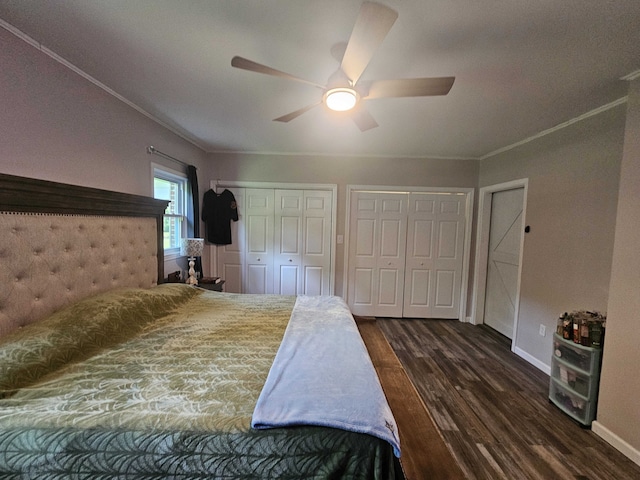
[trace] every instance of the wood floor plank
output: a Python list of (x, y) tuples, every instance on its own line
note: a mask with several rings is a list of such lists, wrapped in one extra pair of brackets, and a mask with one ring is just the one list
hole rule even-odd
[(487, 327), (446, 320), (378, 319), (376, 323), (393, 349), (433, 419), (453, 457), (460, 467), (462, 478), (477, 480), (505, 478), (509, 479), (640, 480), (640, 467), (588, 429), (584, 429), (548, 401), (549, 377), (510, 351), (510, 340)]
[(445, 439), (447, 444), (464, 474), (463, 478), (471, 480), (492, 480), (496, 478), (500, 478), (499, 474), (493, 468), (491, 464), (482, 460), (482, 455), (475, 445), (469, 444), (468, 439), (460, 432), (445, 432)]
[(422, 400), (397, 357), (382, 333), (374, 322), (366, 321), (357, 323), (380, 379), (381, 384), (398, 425), (402, 454), (400, 460), (406, 480), (434, 479), (451, 480), (463, 479), (464, 475), (455, 461), (429, 414)]

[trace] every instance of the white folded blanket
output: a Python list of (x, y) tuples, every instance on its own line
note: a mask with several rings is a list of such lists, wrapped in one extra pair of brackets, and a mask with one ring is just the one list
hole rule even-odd
[(252, 427), (258, 429), (303, 425), (313, 425), (339, 428), (355, 432), (369, 434), (384, 439), (392, 445), (396, 456), (400, 457), (400, 448), (397, 426), (364, 343), (348, 307), (339, 296), (298, 296), (289, 324), (253, 413)]

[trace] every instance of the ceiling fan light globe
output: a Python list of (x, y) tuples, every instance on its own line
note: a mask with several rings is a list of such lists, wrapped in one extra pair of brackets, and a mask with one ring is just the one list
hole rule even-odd
[(324, 98), (325, 103), (328, 108), (335, 111), (347, 111), (354, 108), (359, 98), (359, 96), (355, 90), (348, 88), (334, 88), (327, 91)]

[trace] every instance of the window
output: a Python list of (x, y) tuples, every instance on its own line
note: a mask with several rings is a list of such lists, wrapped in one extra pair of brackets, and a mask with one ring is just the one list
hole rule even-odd
[(163, 225), (164, 247), (165, 256), (170, 255), (179, 255), (180, 250), (181, 238), (186, 237), (187, 219), (186, 199), (187, 185), (187, 179), (184, 174), (162, 167), (153, 165), (154, 197), (158, 199), (168, 200), (170, 202), (165, 212)]

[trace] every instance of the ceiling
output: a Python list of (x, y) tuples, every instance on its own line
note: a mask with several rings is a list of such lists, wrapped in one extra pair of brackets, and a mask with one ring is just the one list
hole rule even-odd
[(380, 126), (362, 133), (351, 120), (319, 106), (288, 123), (274, 122), (275, 118), (321, 99), (322, 91), (310, 85), (230, 67), (235, 54), (323, 85), (340, 64), (331, 54), (332, 46), (348, 40), (359, 11), (361, 0), (0, 0), (0, 18), (85, 72), (206, 151), (465, 158), (479, 158), (626, 96), (627, 82), (620, 79), (640, 69), (640, 0), (379, 0), (400, 15), (362, 76), (363, 80), (452, 76), (457, 78), (448, 96), (368, 100), (367, 107)]

